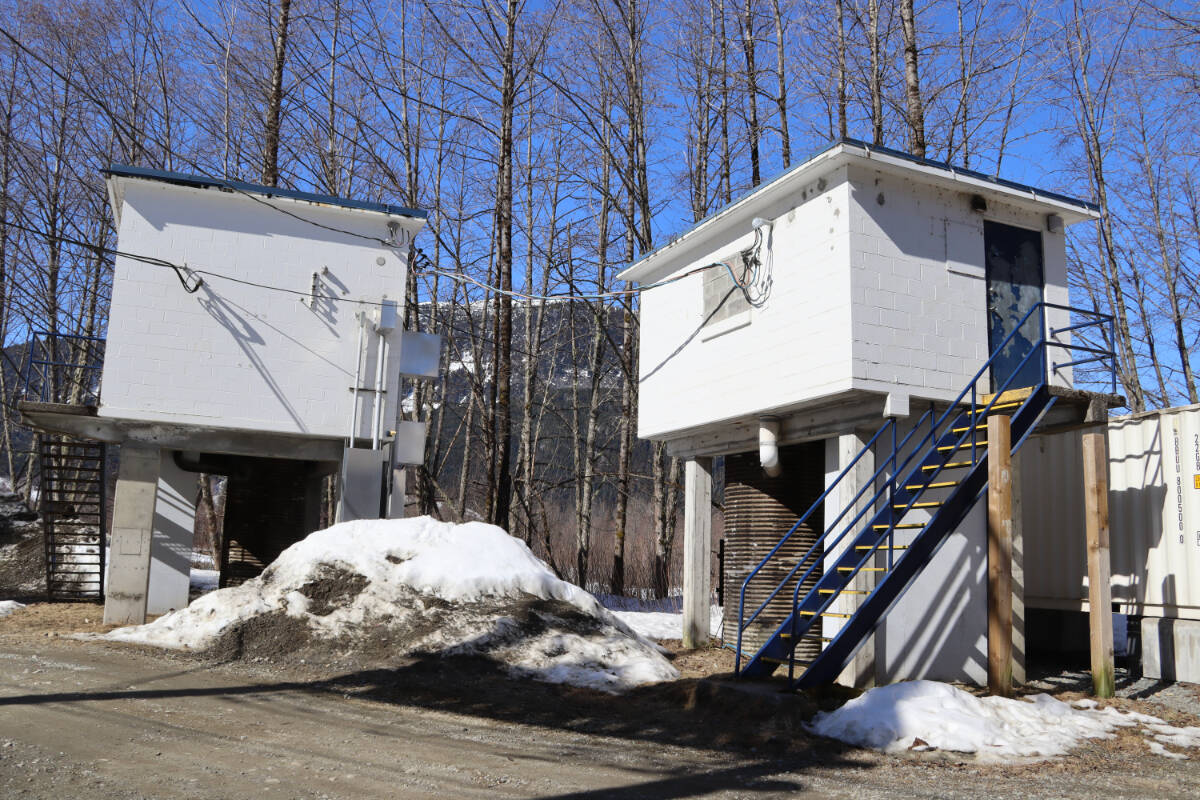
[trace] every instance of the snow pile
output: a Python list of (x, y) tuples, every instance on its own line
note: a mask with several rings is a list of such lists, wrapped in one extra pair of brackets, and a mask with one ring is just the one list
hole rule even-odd
[(1182, 756), (1165, 750), (1164, 743), (1179, 747), (1200, 747), (1200, 728), (1176, 728), (1155, 717), (1108, 708), (1100, 711), (1094, 701), (1077, 701), (1073, 706), (1042, 694), (1023, 699), (979, 697), (946, 684), (930, 681), (914, 681), (872, 689), (833, 712), (818, 714), (808, 728), (814, 733), (857, 745), (892, 753), (912, 749), (974, 753), (981, 762), (1063, 755), (1085, 738), (1109, 738), (1115, 728), (1140, 725), (1152, 740), (1148, 742), (1151, 751), (1174, 758)]
[[(680, 639), (682, 635), (683, 615), (679, 613), (656, 611), (612, 610), (611, 613), (640, 635), (657, 640)], [(712, 605), (710, 611), (709, 632), (711, 636), (719, 636), (721, 628), (723, 615), (723, 607)]]
[(20, 609), (25, 607), (25, 604), (11, 600), (0, 601), (0, 618), (7, 616)]
[[(511, 672), (543, 680), (612, 690), (679, 677), (656, 646), (631, 630), (582, 589), (559, 579), (519, 541), (495, 526), (478, 523), (455, 525), (427, 518), (347, 522), (313, 534), (285, 550), (259, 577), (240, 586), (210, 592), (187, 607), (146, 625), (119, 629), (105, 635), (108, 639), (179, 649), (209, 650), (236, 637), (240, 649), (248, 637), (300, 628), (309, 640), (338, 642), (338, 649), (368, 651), (374, 643), (389, 656), (408, 653), (479, 654), (505, 665)], [(281, 655), (294, 651), (280, 646)]]

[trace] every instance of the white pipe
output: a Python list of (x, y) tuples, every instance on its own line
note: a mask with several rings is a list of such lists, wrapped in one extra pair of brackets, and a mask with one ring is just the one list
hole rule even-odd
[(782, 466), (780, 461), (778, 440), (780, 431), (780, 419), (773, 417), (762, 417), (759, 421), (759, 449), (760, 463), (765, 473), (770, 477), (778, 477), (782, 471)]
[(358, 397), (361, 380), (363, 339), (363, 320), (362, 313), (358, 312), (355, 316), (358, 323), (355, 376), (352, 388), (352, 409), (348, 441), (348, 446), (353, 448), (356, 437), (358, 421)]
[(377, 367), (375, 385), (375, 396), (374, 417), (372, 429), (372, 448), (376, 450), (380, 449), (382, 416), (385, 403), (385, 387), (386, 373), (385, 369), (387, 345), (387, 334), (380, 330), (377, 351)]

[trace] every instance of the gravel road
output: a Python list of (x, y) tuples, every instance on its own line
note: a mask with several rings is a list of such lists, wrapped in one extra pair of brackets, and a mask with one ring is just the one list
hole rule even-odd
[(738, 702), (709, 700), (711, 714), (693, 707), (705, 696), (696, 692), (676, 710), (643, 697), (632, 700), (482, 676), (450, 665), (415, 665), (411, 670), (338, 677), (252, 664), (205, 665), (181, 656), (102, 643), (29, 633), (0, 637), (0, 796), (11, 798), (196, 798), (539, 797), (543, 798), (826, 797), (882, 798), (943, 797), (1200, 797), (1200, 762), (1151, 756), (1140, 741), (1124, 738), (1086, 745), (1072, 757), (1042, 764), (1001, 767), (979, 765), (948, 754), (907, 758), (884, 757), (797, 735), (751, 748), (735, 724), (722, 736), (723, 720), (735, 718)]

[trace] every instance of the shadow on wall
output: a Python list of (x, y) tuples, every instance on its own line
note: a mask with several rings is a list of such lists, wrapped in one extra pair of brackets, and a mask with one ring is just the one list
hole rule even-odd
[[(928, 566), (896, 603), (875, 633), (877, 661), (884, 682), (921, 678), (981, 683), (986, 681), (987, 660), (986, 641), (986, 550), (983, 544), (984, 516), (982, 507), (976, 506), (958, 530), (978, 530), (980, 535), (953, 534), (939, 548)], [(935, 580), (939, 572), (945, 577), (940, 581)]]
[(204, 284), (200, 287), (205, 297), (199, 301), (202, 308), (216, 321), (228, 331), (264, 381), (281, 406), (296, 425), (299, 431), (307, 433), (307, 427), (266, 365), (258, 351), (266, 342), (253, 326), (226, 301)]

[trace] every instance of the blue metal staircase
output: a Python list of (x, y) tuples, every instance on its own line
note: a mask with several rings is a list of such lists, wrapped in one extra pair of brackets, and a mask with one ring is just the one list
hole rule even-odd
[[(743, 582), (740, 597), (736, 672), (745, 677), (766, 676), (786, 664), (790, 683), (797, 688), (833, 682), (849, 662), (860, 645), (930, 561), (933, 555), (971, 510), (987, 488), (987, 417), (997, 413), (1011, 416), (1012, 451), (1016, 451), (1058, 400), (1045, 377), (1038, 386), (1010, 388), (1009, 384), (1030, 358), (1041, 358), (1053, 374), (1065, 368), (1096, 362), (1107, 363), (1109, 380), (1115, 393), (1115, 360), (1111, 349), (1060, 340), (1063, 333), (1094, 327), (1111, 336), (1112, 318), (1097, 312), (1042, 303), (1030, 309), (947, 409), (939, 415), (930, 407), (899, 442), (898, 421), (889, 418), (837, 478)], [(765, 600), (749, 615), (745, 606), (746, 588), (792, 536), (841, 484), (865, 456), (889, 444), (891, 452)], [(1006, 379), (987, 396), (977, 392), (977, 384), (986, 378), (1003, 353), (1011, 364), (1013, 338), (1033, 314), (1047, 307), (1070, 311), (1086, 321), (1042, 333)], [(792, 592), (791, 613), (744, 665), (743, 634), (778, 594)], [(824, 643), (819, 655), (809, 663), (796, 658), (796, 645), (806, 638)], [(1051, 347), (1084, 352), (1084, 358), (1056, 364), (1044, 358)], [(851, 614), (830, 610), (842, 595), (861, 595), (864, 599)], [(822, 636), (816, 621), (824, 618), (840, 619), (844, 622), (833, 637)], [(871, 590), (851, 587), (855, 577), (864, 573), (876, 573), (879, 579)], [(801, 595), (801, 588), (814, 576), (817, 582)]]

